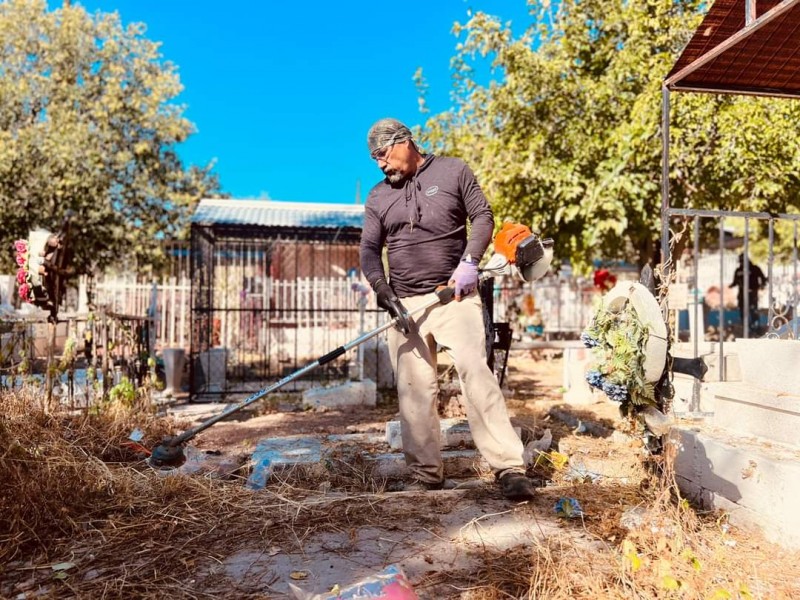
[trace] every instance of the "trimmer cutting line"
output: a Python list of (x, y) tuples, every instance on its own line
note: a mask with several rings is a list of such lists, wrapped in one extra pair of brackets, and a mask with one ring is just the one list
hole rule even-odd
[[(502, 275), (514, 275), (527, 283), (543, 276), (549, 268), (553, 254), (553, 240), (548, 238), (543, 240), (524, 225), (506, 223), (495, 238), (495, 253), (481, 271), (481, 279)], [(188, 430), (177, 436), (164, 438), (161, 443), (154, 447), (148, 461), (151, 466), (158, 468), (173, 468), (182, 465), (186, 460), (183, 445), (202, 431), (259, 400), (270, 393), (320, 366), (332, 361), (354, 348), (396, 325), (398, 319), (394, 318), (375, 329), (337, 348), (258, 392), (241, 402), (208, 419), (196, 427)], [(409, 313), (411, 317), (439, 304), (446, 304), (452, 300), (455, 292), (454, 288), (446, 287), (438, 289), (428, 302)]]

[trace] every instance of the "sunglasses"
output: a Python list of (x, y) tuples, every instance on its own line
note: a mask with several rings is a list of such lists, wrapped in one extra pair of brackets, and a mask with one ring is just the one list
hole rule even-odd
[(395, 142), (395, 137), (399, 137), (396, 135), (391, 138), (389, 142), (385, 144), (381, 147), (372, 152), (370, 155), (373, 160), (380, 161), (386, 161), (391, 151), (394, 146), (407, 140), (404, 139)]
[(373, 160), (378, 161), (386, 161), (388, 158), (395, 143), (390, 143), (383, 147), (376, 150), (370, 155)]

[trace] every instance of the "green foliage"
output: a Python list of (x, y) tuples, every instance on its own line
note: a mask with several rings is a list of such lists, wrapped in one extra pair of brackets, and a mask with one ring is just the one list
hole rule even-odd
[[(621, 258), (647, 263), (660, 236), (661, 130), (661, 83), (697, 26), (708, 3), (701, 0), (651, 0), (640, 2), (617, 0), (563, 0), (558, 3), (528, 1), (532, 20), (524, 33), (515, 38), (509, 26), (480, 11), (453, 31), (462, 38), (453, 61), (455, 109), (429, 118), (422, 140), (435, 151), (465, 158), (476, 171), (498, 219), (512, 218), (554, 237), (559, 258), (571, 259), (577, 269), (586, 268), (593, 258)], [(797, 211), (800, 188), (800, 142), (794, 134), (800, 114), (800, 102), (700, 94), (672, 94), (670, 174), (671, 206), (783, 212)], [(473, 80), (474, 63), (491, 59), (496, 80), (483, 86)]]
[(136, 389), (132, 381), (128, 377), (123, 377), (120, 382), (111, 388), (109, 392), (109, 399), (112, 403), (129, 408), (133, 406), (136, 399)]
[(170, 103), (182, 90), (175, 67), (161, 58), (158, 44), (144, 38), (145, 28), (141, 23), (123, 27), (118, 14), (88, 14), (81, 6), (68, 6), (49, 12), (45, 0), (10, 0), (0, 5), (0, 239), (26, 237), (29, 229), (41, 227), (56, 231), (68, 210), (73, 211), (75, 265), (80, 273), (101, 269), (123, 257), (132, 257), (149, 264), (158, 261), (160, 240), (181, 237), (197, 199), (215, 192), (218, 184), (210, 166), (185, 168), (175, 150), (193, 131), (193, 125), (182, 116), (183, 107)]
[(75, 359), (77, 354), (77, 340), (75, 336), (70, 336), (66, 339), (62, 355), (58, 364), (58, 371), (63, 372), (69, 368)]

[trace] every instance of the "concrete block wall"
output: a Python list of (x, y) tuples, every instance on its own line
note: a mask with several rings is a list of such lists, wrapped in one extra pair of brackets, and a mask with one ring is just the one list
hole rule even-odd
[(304, 392), (302, 403), (304, 408), (313, 409), (325, 408), (330, 409), (358, 406), (375, 407), (377, 400), (377, 389), (374, 381), (367, 379), (360, 381), (350, 382), (337, 386), (326, 388), (313, 388)]
[(713, 424), (726, 430), (800, 448), (800, 396), (784, 394), (745, 384), (712, 384), (715, 401)]
[(739, 339), (733, 345), (738, 357), (741, 370), (741, 380), (748, 385), (788, 395), (800, 396), (800, 340), (761, 338), (755, 339)]
[[(668, 439), (679, 447), (675, 465), (676, 479), (684, 494), (707, 507), (725, 510), (733, 523), (760, 528), (770, 540), (791, 548), (800, 548), (800, 511), (796, 510), (795, 503), (800, 491), (800, 341), (769, 339), (741, 340), (724, 344), (724, 378), (719, 382), (719, 347), (702, 348), (700, 354), (705, 356), (710, 368), (705, 381), (696, 385), (690, 378), (675, 377), (676, 396), (672, 403), (677, 416), (686, 408), (686, 416), (692, 416), (692, 409), (706, 417), (695, 426), (674, 426)], [(685, 344), (675, 355), (687, 356)]]
[(800, 450), (774, 445), (768, 447), (756, 439), (751, 439), (707, 426), (694, 428), (681, 426), (673, 428), (669, 435), (669, 442), (677, 447), (675, 466), (676, 480), (684, 495), (708, 508), (715, 508), (727, 511), (731, 522), (739, 526), (759, 528), (772, 541), (787, 547), (800, 549), (800, 514), (795, 503), (800, 494)]

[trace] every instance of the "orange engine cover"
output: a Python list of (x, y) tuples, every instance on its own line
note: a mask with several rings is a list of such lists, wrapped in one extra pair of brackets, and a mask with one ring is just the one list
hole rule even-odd
[(494, 251), (502, 255), (512, 263), (516, 261), (516, 251), (519, 244), (528, 238), (532, 236), (532, 232), (527, 226), (517, 223), (505, 222), (502, 227), (495, 237), (494, 242)]

